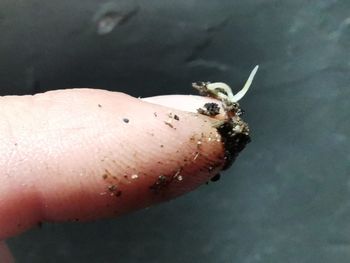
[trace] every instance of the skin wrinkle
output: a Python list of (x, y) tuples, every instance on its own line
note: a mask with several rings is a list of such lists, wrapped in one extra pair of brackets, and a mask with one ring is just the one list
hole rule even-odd
[[(9, 117), (14, 137), (19, 142), (10, 173), (13, 179), (4, 179), (0, 187), (0, 198), (5, 199), (0, 205), (0, 225), (5, 227), (0, 229), (0, 238), (11, 236), (19, 233), (41, 221), (61, 221), (74, 220), (85, 221), (118, 215), (175, 197), (191, 190), (206, 182), (220, 170), (224, 162), (224, 151), (222, 143), (215, 140), (209, 141), (201, 138), (201, 133), (205, 134), (205, 138), (217, 133), (211, 118), (192, 113), (181, 111), (183, 97), (171, 96), (173, 100), (178, 102), (175, 108), (168, 108), (151, 102), (153, 98), (143, 101), (124, 94), (99, 90), (78, 89), (50, 92), (32, 97), (9, 97), (10, 103), (6, 107), (8, 111), (20, 104), (23, 112), (27, 100), (30, 106), (19, 119)], [(181, 168), (182, 181), (177, 181), (171, 177)], [(213, 99), (192, 97), (197, 102), (202, 100), (201, 105)], [(159, 178), (163, 175), (171, 181), (163, 185)], [(7, 151), (6, 145), (0, 145), (0, 156)], [(179, 117), (179, 121), (169, 117), (169, 112)], [(207, 170), (209, 166), (216, 166), (212, 171)], [(108, 169), (108, 180), (103, 178)], [(126, 118), (130, 121), (126, 124), (122, 118)], [(198, 134), (193, 142), (189, 139)], [(166, 125), (165, 121), (171, 122), (172, 126)], [(200, 138), (201, 142), (199, 149), (197, 143)], [(156, 184), (156, 191), (150, 188)], [(196, 112), (196, 104), (191, 112)], [(10, 218), (17, 218), (15, 222)], [(0, 136), (3, 131), (0, 127)]]

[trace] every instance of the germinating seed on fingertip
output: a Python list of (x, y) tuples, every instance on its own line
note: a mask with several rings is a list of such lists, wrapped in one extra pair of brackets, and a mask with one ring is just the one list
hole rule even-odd
[[(248, 124), (241, 119), (240, 117), (243, 113), (238, 102), (242, 99), (249, 89), (256, 74), (259, 66), (256, 66), (252, 71), (248, 79), (242, 89), (234, 95), (231, 89), (227, 84), (220, 82), (211, 83), (209, 82), (197, 82), (192, 84), (193, 87), (199, 91), (200, 95), (211, 97), (220, 101), (226, 116), (224, 120), (217, 120), (212, 126), (216, 128), (221, 137), (217, 137), (217, 141), (221, 141), (224, 145), (225, 149), (225, 164), (224, 169), (229, 168), (238, 155), (250, 141), (250, 132)], [(212, 117), (217, 116), (220, 112), (220, 107), (215, 103), (207, 103), (202, 106), (204, 107), (197, 109), (198, 113)], [(216, 181), (219, 179), (219, 175), (212, 177), (212, 181)]]

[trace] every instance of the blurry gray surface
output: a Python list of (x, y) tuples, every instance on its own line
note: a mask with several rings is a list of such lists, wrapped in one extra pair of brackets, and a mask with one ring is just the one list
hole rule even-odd
[(234, 262), (244, 263), (317, 262), (349, 262), (350, 256), (350, 88), (350, 2), (346, 0), (327, 0), (309, 1), (299, 0), (277, 1), (270, 0), (220, 1), (181, 0), (175, 1), (152, 0), (148, 1), (101, 1), (93, 0), (27, 1), (2, 0), (0, 4), (0, 84), (2, 94), (25, 94), (65, 87), (98, 87), (126, 92), (136, 96), (192, 92), (190, 83), (197, 80), (224, 81), (237, 88), (241, 87), (254, 65), (260, 64), (260, 70), (251, 90), (241, 103), (246, 112), (245, 119), (250, 123), (253, 141), (219, 182), (202, 187), (197, 191), (165, 204), (116, 219), (86, 224), (47, 225), (10, 240), (9, 243), (19, 262)]

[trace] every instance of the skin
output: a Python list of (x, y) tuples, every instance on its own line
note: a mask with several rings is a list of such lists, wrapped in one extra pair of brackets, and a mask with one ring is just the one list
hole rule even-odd
[[(72, 89), (53, 91), (32, 96), (6, 96), (0, 98), (0, 241), (19, 234), (41, 222), (84, 221), (116, 216), (174, 198), (190, 191), (207, 181), (221, 170), (224, 164), (224, 149), (214, 125), (217, 120), (194, 113), (205, 103), (216, 101), (209, 98), (194, 96), (162, 96), (144, 99), (137, 99), (121, 93), (88, 89)], [(8, 256), (6, 248), (3, 244), (0, 248), (0, 258)], [(215, 117), (221, 119), (225, 118), (224, 113)], [(176, 114), (179, 120), (173, 119)]]

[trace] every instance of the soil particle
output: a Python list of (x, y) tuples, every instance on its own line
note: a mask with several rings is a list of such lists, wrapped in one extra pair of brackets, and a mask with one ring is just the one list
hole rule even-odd
[(216, 181), (220, 180), (221, 175), (219, 173), (217, 174), (209, 180), (213, 181), (211, 182), (218, 182)]
[(225, 147), (225, 164), (223, 170), (228, 169), (233, 163), (238, 155), (245, 147), (251, 140), (249, 134), (249, 130), (248, 125), (241, 120), (237, 115), (229, 121), (222, 124), (217, 129), (221, 136), (221, 139)]
[[(223, 107), (226, 113), (226, 120), (219, 120), (213, 125), (217, 130), (220, 135), (216, 134), (216, 141), (220, 141), (223, 143), (225, 150), (225, 158), (224, 156), (225, 163), (223, 169), (226, 170), (231, 166), (238, 155), (245, 147), (250, 141), (249, 130), (248, 124), (244, 122), (241, 118), (242, 112), (238, 103), (233, 103), (228, 106), (223, 101)], [(206, 103), (204, 106), (205, 111), (199, 111), (199, 113), (206, 115), (213, 116), (207, 113), (211, 111), (216, 112), (216, 106)]]
[(164, 121), (165, 124), (174, 129), (176, 129), (172, 124), (171, 119)]
[(134, 179), (132, 180), (138, 179), (139, 176), (137, 174), (133, 174), (132, 176), (131, 174), (131, 179)]
[(109, 187), (108, 185), (108, 189), (110, 192), (114, 192), (116, 189), (117, 188), (116, 185), (110, 185)]
[(178, 181), (182, 181), (183, 179), (183, 175), (182, 177), (181, 173), (183, 169), (181, 168), (179, 168), (174, 175), (173, 178), (177, 180)]
[(168, 186), (171, 181), (169, 178), (164, 175), (159, 175), (154, 184), (149, 187), (151, 191), (152, 191), (156, 194), (157, 194)]
[(201, 108), (197, 109), (197, 112), (204, 115), (211, 116), (215, 116), (219, 114), (220, 112), (220, 106), (216, 103), (205, 103), (203, 107), (204, 108)]
[(117, 197), (121, 196), (122, 192), (119, 190), (118, 190), (116, 185), (109, 185), (107, 188), (111, 195), (111, 196), (115, 196)]
[(110, 170), (105, 169), (105, 172), (102, 176), (103, 179), (105, 180), (111, 177), (115, 177), (113, 176), (112, 175), (109, 171)]
[(167, 125), (172, 128), (176, 130), (176, 129), (173, 124), (173, 120), (179, 121), (180, 119), (178, 115), (172, 113), (172, 112), (168, 112), (170, 113), (167, 113), (168, 119), (165, 121), (163, 122)]
[(194, 161), (198, 158), (199, 154), (199, 152), (196, 152), (194, 157), (193, 160)]

